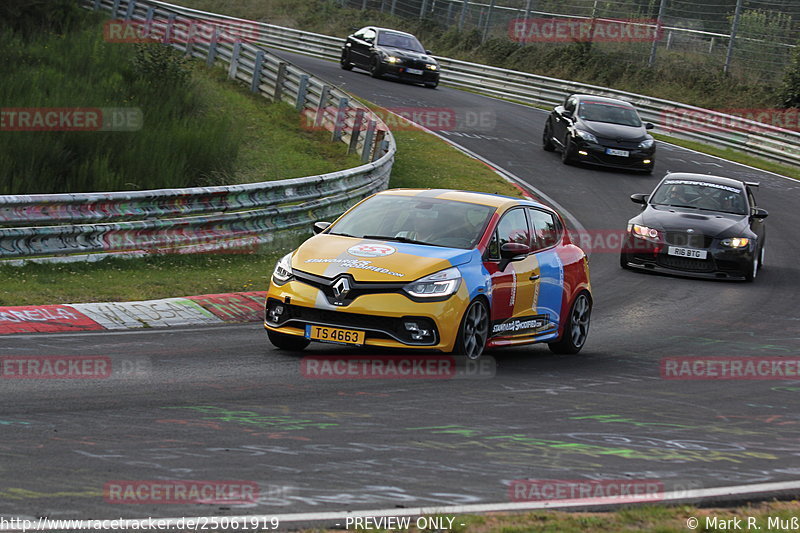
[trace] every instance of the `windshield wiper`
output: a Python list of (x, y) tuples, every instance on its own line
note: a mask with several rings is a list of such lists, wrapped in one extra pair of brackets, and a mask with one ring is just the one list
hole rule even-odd
[(352, 235), (345, 233), (339, 233), (329, 232), (328, 235), (342, 236), (356, 238), (358, 238), (353, 235)]
[(434, 246), (441, 246), (433, 243), (411, 239), (405, 237), (397, 236), (391, 237), (393, 236), (369, 235), (365, 235), (361, 237), (365, 239), (370, 239), (390, 241), (394, 241), (413, 244), (427, 245)]

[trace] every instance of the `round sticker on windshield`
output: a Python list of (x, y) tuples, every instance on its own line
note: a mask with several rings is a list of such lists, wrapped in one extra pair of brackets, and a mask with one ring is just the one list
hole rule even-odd
[(346, 251), (351, 255), (359, 257), (379, 257), (391, 255), (396, 252), (395, 248), (389, 245), (373, 244), (360, 244), (351, 247)]

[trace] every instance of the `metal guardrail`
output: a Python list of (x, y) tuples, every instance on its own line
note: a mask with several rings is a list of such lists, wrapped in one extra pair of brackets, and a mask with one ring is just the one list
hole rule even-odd
[(321, 175), (243, 185), (102, 193), (0, 196), (0, 260), (40, 257), (68, 260), (93, 258), (109, 255), (126, 256), (168, 251), (180, 253), (247, 248), (253, 248), (272, 241), (276, 233), (309, 228), (312, 221), (337, 216), (358, 200), (387, 187), (396, 149), (394, 137), (379, 117), (338, 89), (325, 84), (308, 73), (250, 44), (239, 41), (223, 27), (215, 28), (212, 38), (205, 41), (191, 38), (191, 10), (175, 11), (170, 5), (151, 0), (89, 0), (87, 7), (109, 11), (112, 17), (147, 24), (150, 38), (171, 43), (187, 55), (204, 60), (210, 65), (221, 62), (227, 66), (229, 78), (239, 80), (249, 85), (252, 91), (273, 100), (288, 102), (312, 121), (313, 128), (330, 130), (333, 139), (347, 144), (350, 151), (360, 152), (363, 164), (355, 168)]
[[(530, 105), (553, 106), (563, 101), (568, 93), (586, 93), (627, 100), (637, 106), (644, 120), (654, 123), (664, 133), (674, 137), (732, 149), (785, 164), (800, 165), (800, 133), (742, 117), (662, 99), (580, 83), (442, 57), (436, 57), (442, 66), (441, 82), (449, 86), (466, 89), (491, 96), (516, 100)], [(237, 18), (193, 11), (198, 16), (207, 17), (211, 20), (239, 21), (257, 25), (259, 31), (256, 41), (259, 45), (331, 60), (338, 60), (345, 39), (262, 23), (256, 23)], [(188, 10), (179, 6), (173, 6), (179, 10)], [(530, 134), (538, 138), (539, 131)]]

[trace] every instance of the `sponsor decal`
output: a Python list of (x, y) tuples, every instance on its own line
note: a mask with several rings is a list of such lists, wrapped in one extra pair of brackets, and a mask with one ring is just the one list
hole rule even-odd
[(364, 260), (335, 258), (325, 259), (320, 258), (318, 259), (309, 259), (305, 260), (305, 263), (333, 263), (337, 264), (343, 268), (348, 268), (373, 271), (375, 272), (382, 273), (397, 277), (404, 277), (404, 274), (395, 272), (385, 268), (375, 266), (371, 264), (371, 261)]
[(390, 255), (396, 252), (396, 248), (388, 245), (374, 244), (361, 244), (350, 247), (346, 252), (357, 257), (382, 257)]
[(549, 316), (546, 314), (542, 314), (504, 320), (502, 321), (493, 321), (492, 327), (491, 336), (506, 335), (514, 335), (535, 332), (550, 326)]
[(684, 180), (680, 180), (675, 179), (671, 180), (667, 180), (663, 183), (668, 184), (698, 185), (701, 186), (716, 188), (736, 193), (741, 193), (741, 190), (736, 188), (714, 183), (706, 182), (702, 181)]
[(104, 329), (102, 325), (70, 306), (58, 305), (45, 305), (41, 306), (24, 306), (0, 307), (0, 334), (5, 334), (39, 332), (54, 332), (84, 330), (99, 330)]

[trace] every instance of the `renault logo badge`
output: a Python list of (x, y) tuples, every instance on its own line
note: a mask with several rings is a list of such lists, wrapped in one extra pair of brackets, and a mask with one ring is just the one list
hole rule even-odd
[(341, 278), (332, 285), (333, 294), (336, 301), (340, 302), (346, 298), (349, 293), (351, 289), (350, 284), (347, 278)]

